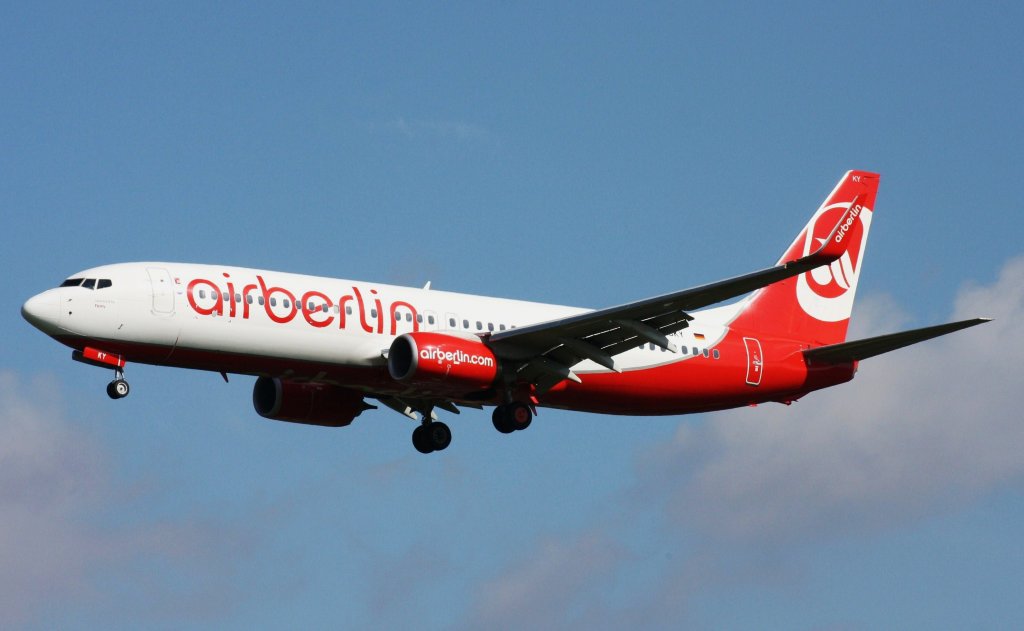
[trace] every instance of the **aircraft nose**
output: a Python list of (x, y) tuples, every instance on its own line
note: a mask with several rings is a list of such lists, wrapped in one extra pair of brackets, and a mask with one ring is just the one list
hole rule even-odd
[(45, 331), (55, 327), (59, 317), (60, 305), (57, 292), (51, 290), (32, 297), (23, 304), (21, 311), (24, 319), (37, 328)]

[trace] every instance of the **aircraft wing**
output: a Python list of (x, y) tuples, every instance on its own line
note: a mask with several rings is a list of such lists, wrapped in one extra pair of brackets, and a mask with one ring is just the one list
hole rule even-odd
[(990, 318), (975, 318), (966, 320), (852, 341), (805, 350), (803, 355), (810, 360), (828, 363), (842, 363), (862, 360), (940, 336), (990, 321)]
[(859, 195), (843, 215), (828, 238), (819, 249), (803, 257), (782, 263), (776, 266), (725, 280), (604, 309), (492, 334), (486, 342), (499, 357), (520, 362), (517, 375), (518, 380), (536, 384), (541, 393), (566, 378), (581, 381), (570, 369), (582, 360), (589, 359), (611, 370), (616, 370), (614, 356), (649, 342), (673, 352), (677, 350), (666, 335), (685, 329), (693, 318), (687, 312), (734, 298), (837, 260), (845, 251), (843, 227), (861, 203)]

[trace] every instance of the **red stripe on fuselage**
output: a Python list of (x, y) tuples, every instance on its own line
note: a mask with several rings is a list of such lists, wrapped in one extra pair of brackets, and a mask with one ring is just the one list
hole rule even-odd
[[(672, 415), (724, 409), (771, 401), (792, 401), (811, 391), (849, 381), (855, 372), (854, 364), (816, 365), (806, 363), (798, 343), (780, 340), (761, 340), (764, 349), (763, 378), (758, 387), (746, 384), (747, 358), (741, 335), (733, 331), (714, 347), (719, 350), (720, 359), (692, 355), (686, 358), (647, 368), (614, 372), (581, 373), (582, 385), (565, 380), (540, 397), (540, 405), (596, 413), (627, 415)], [(123, 356), (130, 362), (240, 374), (273, 376), (298, 381), (314, 379), (380, 394), (412, 395), (407, 387), (391, 378), (384, 363), (377, 366), (358, 366), (186, 348), (90, 339), (74, 336), (61, 336), (56, 339), (75, 350), (90, 346)], [(493, 404), (501, 402), (497, 394), (494, 400), (474, 402)]]

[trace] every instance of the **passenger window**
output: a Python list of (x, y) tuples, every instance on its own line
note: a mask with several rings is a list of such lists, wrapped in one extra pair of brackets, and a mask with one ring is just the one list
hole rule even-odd
[(494, 331), (494, 327), (493, 323), (489, 322), (488, 322), (487, 326), (489, 331), (493, 332)]
[(718, 349), (714, 349), (713, 352), (713, 358), (717, 360), (718, 359), (720, 358), (720, 353)]
[(480, 321), (476, 321), (476, 326), (477, 330), (482, 330), (483, 328), (482, 322)]
[[(412, 321), (412, 316), (411, 312), (406, 314), (406, 319), (407, 323)], [(422, 316), (418, 316), (418, 322), (422, 322)]]
[(449, 327), (451, 328), (455, 328), (456, 326), (456, 322), (455, 318), (449, 318)]
[(234, 295), (234, 299), (236, 303), (240, 303), (241, 301), (241, 296), (239, 293), (235, 293)]
[[(283, 299), (283, 307), (287, 309), (291, 307), (291, 302), (287, 299)], [(296, 308), (298, 308), (298, 305), (296, 305)]]
[(254, 301), (252, 295), (247, 294), (246, 297), (246, 303), (250, 305), (252, 305)]
[(102, 289), (107, 288), (112, 286), (112, 281), (109, 279), (99, 279), (97, 289)]
[(257, 301), (258, 299), (258, 304), (262, 306), (265, 304), (264, 298), (261, 294), (261, 296), (258, 296)]
[(96, 279), (87, 279), (83, 282), (82, 286), (85, 288), (90, 289), (94, 289), (95, 287)]
[(695, 356), (699, 355), (699, 349), (696, 347), (692, 347), (692, 352), (694, 356)]
[(706, 348), (704, 348), (702, 352), (704, 357), (707, 358), (709, 357), (709, 350)]
[(200, 289), (198, 293), (200, 299), (205, 299), (206, 297), (206, 293), (204, 289)]
[(499, 329), (500, 331), (504, 331), (506, 330), (506, 326), (503, 324), (499, 324)]
[(371, 317), (375, 319), (376, 317), (377, 319), (377, 311), (374, 307), (370, 312)]
[(353, 310), (351, 306), (346, 306), (345, 311), (347, 315), (351, 315), (353, 314)]
[(434, 325), (435, 323), (435, 318), (433, 315), (429, 315), (428, 318), (428, 322), (430, 325)]
[(688, 353), (688, 347), (682, 346), (680, 349), (682, 355), (687, 355)]
[(423, 322), (423, 318), (422, 314), (417, 314), (416, 318), (417, 322), (422, 324)]
[(270, 300), (270, 304), (272, 307), (276, 307), (277, 306), (277, 302), (275, 297), (271, 297)]
[(468, 319), (464, 319), (463, 322), (463, 328), (467, 329), (467, 331), (470, 327)]
[(223, 301), (226, 302), (230, 301), (229, 295), (227, 292), (223, 292), (222, 297)]
[(59, 287), (76, 287), (81, 285), (83, 280), (82, 278), (71, 278), (64, 281)]

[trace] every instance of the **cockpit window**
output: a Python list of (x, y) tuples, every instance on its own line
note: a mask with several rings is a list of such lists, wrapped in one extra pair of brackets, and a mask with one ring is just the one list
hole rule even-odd
[(96, 279), (86, 279), (82, 284), (83, 287), (89, 289), (95, 289)]
[(102, 289), (107, 288), (112, 286), (112, 281), (109, 279), (98, 279), (97, 289)]
[(59, 287), (71, 287), (78, 286), (82, 283), (83, 279), (81, 278), (69, 278), (62, 283)]

